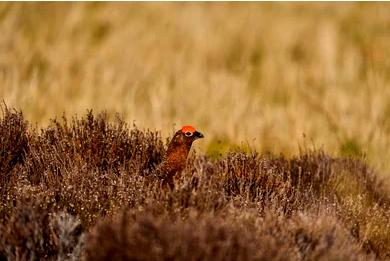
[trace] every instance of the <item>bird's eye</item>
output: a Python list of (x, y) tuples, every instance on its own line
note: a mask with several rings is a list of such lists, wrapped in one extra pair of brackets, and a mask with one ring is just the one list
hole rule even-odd
[(185, 132), (185, 136), (190, 137), (194, 134), (191, 132)]

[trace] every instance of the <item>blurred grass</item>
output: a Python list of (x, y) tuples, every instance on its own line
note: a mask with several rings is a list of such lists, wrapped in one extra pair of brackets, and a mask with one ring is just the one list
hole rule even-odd
[(105, 110), (111, 115), (120, 112), (129, 123), (135, 121), (139, 127), (162, 130), (165, 136), (182, 124), (193, 124), (208, 136), (198, 147), (214, 156), (244, 142), (262, 151), (291, 155), (299, 150), (299, 144), (313, 143), (331, 153), (352, 156), (366, 155), (368, 161), (385, 174), (390, 173), (388, 164), (390, 139), (390, 58), (390, 3), (171, 3), (0, 3), (0, 96), (9, 106), (21, 109), (29, 121), (45, 126), (53, 115), (84, 114), (89, 107), (97, 111)]

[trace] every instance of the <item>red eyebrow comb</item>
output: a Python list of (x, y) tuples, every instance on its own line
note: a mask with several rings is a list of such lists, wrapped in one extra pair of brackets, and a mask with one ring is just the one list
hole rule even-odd
[(184, 134), (186, 132), (190, 132), (192, 133), (196, 131), (196, 130), (193, 126), (187, 125), (185, 126), (183, 126), (181, 130)]

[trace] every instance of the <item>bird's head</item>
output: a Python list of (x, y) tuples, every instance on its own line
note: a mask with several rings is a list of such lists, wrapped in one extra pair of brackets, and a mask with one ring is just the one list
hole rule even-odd
[(195, 129), (193, 126), (187, 125), (186, 125), (176, 132), (172, 140), (174, 143), (179, 144), (185, 144), (191, 146), (193, 142), (194, 141), (201, 138), (204, 138), (203, 134)]

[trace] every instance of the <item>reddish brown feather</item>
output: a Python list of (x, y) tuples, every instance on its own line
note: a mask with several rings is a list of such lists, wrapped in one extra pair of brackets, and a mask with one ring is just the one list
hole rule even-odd
[(186, 161), (191, 148), (192, 144), (196, 137), (186, 137), (184, 134), (183, 129), (186, 129), (186, 131), (189, 131), (189, 127), (191, 127), (195, 133), (196, 129), (191, 126), (184, 126), (182, 129), (177, 131), (171, 141), (165, 154), (162, 162), (157, 169), (157, 176), (162, 179), (164, 184), (168, 184), (172, 189), (174, 177), (184, 169), (186, 165)]

